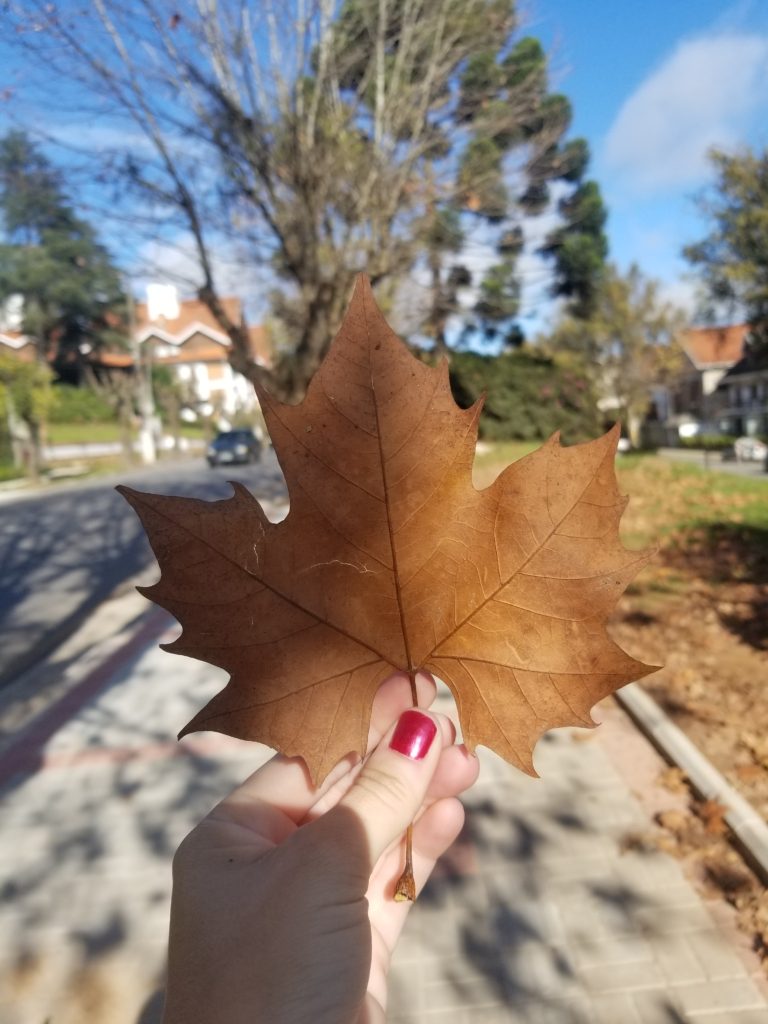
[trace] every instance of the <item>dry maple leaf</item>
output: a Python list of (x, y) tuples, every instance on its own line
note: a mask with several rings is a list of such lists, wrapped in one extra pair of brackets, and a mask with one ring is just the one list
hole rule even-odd
[(625, 654), (607, 635), (604, 623), (619, 596), (649, 555), (625, 550), (617, 528), (626, 502), (618, 492), (613, 466), (618, 430), (590, 443), (563, 448), (555, 435), (538, 450), (508, 467), (491, 486), (479, 492), (471, 483), (480, 403), (461, 411), (452, 399), (446, 364), (432, 369), (415, 360), (388, 326), (375, 303), (367, 279), (360, 277), (341, 329), (300, 405), (285, 405), (259, 390), (264, 416), (288, 486), (291, 510), (283, 522), (271, 524), (256, 499), (238, 483), (231, 498), (213, 502), (120, 489), (144, 523), (162, 572), (161, 581), (143, 591), (179, 619), (184, 633), (167, 649), (223, 667), (231, 676), (228, 683), (182, 731), (213, 730), (266, 743), (287, 755), (303, 757), (316, 783), (349, 751), (365, 754), (371, 703), (379, 684), (394, 671), (429, 670), (448, 684), (456, 700), (466, 747), (484, 744), (524, 771), (533, 774), (532, 751), (538, 736), (554, 726), (591, 725), (590, 707), (618, 686), (653, 670)]

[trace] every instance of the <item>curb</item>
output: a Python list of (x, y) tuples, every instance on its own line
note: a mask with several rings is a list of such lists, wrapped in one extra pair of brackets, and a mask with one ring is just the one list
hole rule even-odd
[(633, 721), (664, 757), (682, 770), (699, 796), (706, 800), (713, 800), (727, 808), (724, 818), (734, 835), (741, 851), (764, 884), (768, 884), (768, 826), (749, 802), (744, 799), (680, 729), (668, 717), (651, 696), (636, 683), (631, 683), (616, 691), (615, 697)]

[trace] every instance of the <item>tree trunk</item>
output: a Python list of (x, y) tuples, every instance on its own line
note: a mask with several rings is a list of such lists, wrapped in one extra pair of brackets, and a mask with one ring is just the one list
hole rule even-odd
[(26, 429), (16, 412), (12, 397), (9, 388), (6, 393), (7, 426), (11, 450), (11, 454), (14, 467), (25, 467), (24, 446), (24, 434)]
[(432, 278), (432, 302), (429, 321), (429, 325), (434, 343), (433, 354), (439, 358), (449, 358), (449, 350), (446, 340), (446, 326), (447, 320), (441, 275), (441, 267), (439, 258), (430, 259)]
[(331, 283), (321, 283), (307, 303), (307, 310), (304, 326), (294, 352), (284, 357), (276, 368), (274, 375), (278, 397), (287, 402), (296, 403), (303, 398), (309, 383), (326, 353), (340, 325), (344, 311), (349, 301), (354, 274), (345, 274), (338, 277)]
[(27, 420), (26, 423), (29, 434), (29, 440), (27, 460), (27, 475), (34, 481), (39, 480), (42, 461), (40, 426), (36, 421)]
[(124, 398), (121, 398), (118, 403), (117, 411), (120, 428), (121, 443), (123, 451), (123, 456), (127, 463), (132, 463), (136, 461), (136, 455), (133, 444), (133, 438), (132, 419), (133, 415), (132, 404)]

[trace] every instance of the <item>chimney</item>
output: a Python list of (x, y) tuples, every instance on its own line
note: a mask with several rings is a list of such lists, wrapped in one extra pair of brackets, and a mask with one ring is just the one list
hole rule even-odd
[(180, 314), (180, 308), (177, 290), (174, 285), (154, 283), (147, 285), (147, 314), (150, 322), (154, 322), (162, 319), (167, 320), (177, 320)]
[(23, 323), (24, 305), (24, 299), (22, 294), (10, 294), (0, 306), (0, 330), (11, 331), (17, 332), (21, 331)]

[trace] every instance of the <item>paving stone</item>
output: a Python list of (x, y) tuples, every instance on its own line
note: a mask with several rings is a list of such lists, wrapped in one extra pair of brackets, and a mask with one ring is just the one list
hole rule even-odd
[(579, 977), (591, 991), (602, 992), (618, 991), (629, 992), (641, 989), (658, 988), (665, 984), (665, 980), (656, 962), (634, 964), (619, 964), (578, 969)]
[(640, 964), (653, 962), (653, 949), (645, 937), (636, 935), (608, 941), (587, 941), (569, 946), (570, 956), (578, 969), (603, 966), (612, 967), (624, 964)]
[(684, 1011), (692, 1016), (704, 1016), (716, 1011), (747, 1009), (763, 1007), (765, 1015), (765, 999), (752, 981), (745, 978), (674, 987), (674, 996)]
[(459, 1009), (442, 1009), (433, 1013), (428, 1011), (424, 1012), (420, 1018), (420, 1024), (465, 1024), (466, 1020), (466, 1016), (464, 1011)]
[(592, 995), (592, 1009), (594, 1024), (646, 1024), (641, 1018), (638, 1009), (631, 996), (623, 993), (617, 994), (612, 993), (603, 995)]
[(637, 921), (646, 929), (649, 934), (686, 933), (710, 929), (713, 925), (713, 920), (703, 904), (699, 903), (683, 906), (666, 906), (660, 903), (658, 906), (640, 909), (637, 913)]
[[(690, 1024), (691, 1019), (688, 1015), (684, 1016), (670, 989), (660, 989), (641, 991), (632, 994), (632, 1001), (643, 1024)], [(623, 1024), (619, 1019), (614, 1024)]]
[(424, 1010), (432, 1012), (457, 1006), (477, 1008), (499, 1006), (503, 1001), (499, 988), (490, 979), (479, 976), (453, 980), (443, 980), (422, 985)]
[(693, 932), (687, 935), (687, 941), (709, 979), (716, 980), (741, 977), (747, 974), (744, 962), (720, 932), (713, 929), (707, 931)]
[(689, 941), (690, 935), (670, 934), (659, 936), (650, 937), (650, 943), (657, 961), (665, 977), (671, 985), (706, 981), (708, 977), (700, 960), (694, 953)]
[(725, 1013), (716, 1012), (711, 1014), (696, 1015), (688, 1019), (703, 1024), (765, 1024), (768, 1020), (768, 1012), (764, 1009), (736, 1010), (731, 1010)]

